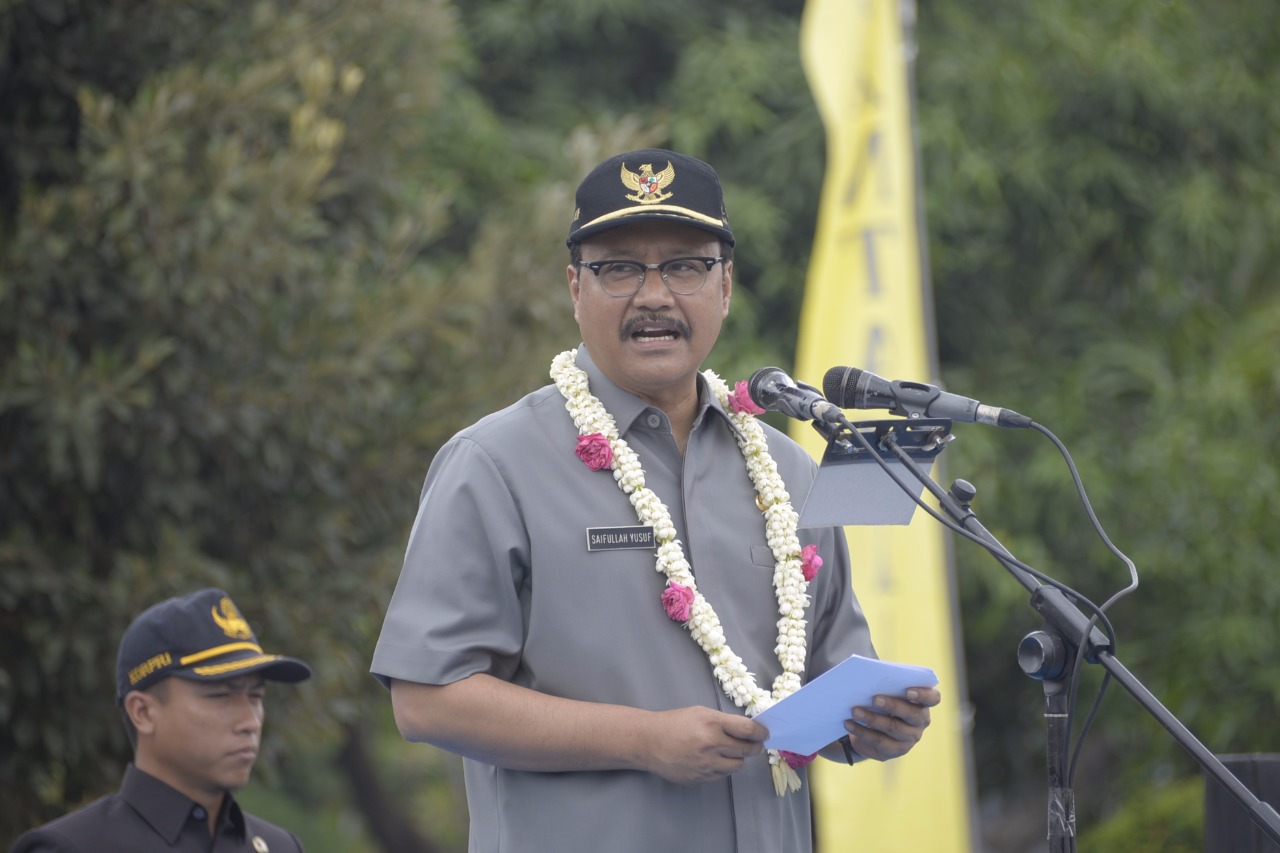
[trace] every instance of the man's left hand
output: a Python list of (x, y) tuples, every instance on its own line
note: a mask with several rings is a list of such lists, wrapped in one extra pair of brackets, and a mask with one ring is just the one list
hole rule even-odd
[(871, 707), (853, 707), (852, 719), (846, 720), (844, 724), (855, 752), (867, 759), (883, 761), (899, 757), (910, 751), (921, 738), (930, 721), (930, 708), (940, 703), (941, 695), (936, 688), (911, 688), (906, 693), (907, 698), (876, 696)]

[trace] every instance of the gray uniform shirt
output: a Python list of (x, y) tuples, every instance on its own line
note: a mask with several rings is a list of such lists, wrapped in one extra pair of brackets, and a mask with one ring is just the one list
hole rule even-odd
[[(661, 710), (700, 705), (740, 714), (717, 683), (705, 654), (682, 626), (668, 619), (659, 600), (667, 579), (656, 569), (653, 549), (587, 550), (588, 529), (639, 525), (635, 511), (607, 469), (593, 472), (574, 454), (577, 432), (556, 388), (548, 385), (457, 434), (439, 452), (430, 467), (404, 563), (373, 658), (371, 672), (385, 684), (390, 678), (442, 685), (482, 672), (544, 693), (579, 700)], [(512, 770), (467, 759), (465, 765), (472, 851), (610, 850), (803, 851), (811, 849), (809, 791), (777, 797), (766, 754), (748, 759), (742, 771), (718, 782), (680, 786), (640, 771), (542, 773)], [(701, 406), (682, 459), (665, 414), (607, 380), (580, 345), (576, 360), (644, 467), (646, 483), (667, 505), (700, 589), (719, 615), (729, 644), (767, 691), (781, 669), (774, 652), (778, 614), (772, 579), (774, 563), (753, 489), (728, 418), (700, 377)], [(841, 530), (800, 530), (801, 544), (816, 543), (825, 565), (809, 588), (807, 681), (854, 653), (873, 655), (867, 627), (850, 585), (848, 551)], [(768, 445), (797, 508), (808, 491), (816, 468), (805, 450), (766, 424)]]

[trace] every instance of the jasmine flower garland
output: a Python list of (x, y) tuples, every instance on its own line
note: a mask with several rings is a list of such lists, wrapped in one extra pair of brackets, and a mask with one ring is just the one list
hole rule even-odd
[[(765, 521), (767, 540), (775, 558), (773, 581), (780, 614), (775, 652), (783, 671), (773, 682), (771, 693), (760, 687), (739, 656), (729, 647), (716, 612), (699, 591), (667, 508), (654, 492), (645, 486), (644, 472), (636, 453), (620, 438), (616, 422), (590, 390), (587, 374), (575, 364), (576, 349), (560, 353), (552, 362), (550, 373), (580, 434), (578, 455), (595, 471), (608, 466), (622, 491), (628, 496), (641, 522), (654, 528), (656, 544), (656, 568), (669, 580), (662, 602), (669, 616), (682, 624), (707, 655), (715, 675), (726, 695), (752, 718), (800, 688), (806, 660), (806, 621), (803, 616), (810, 600), (807, 594), (809, 579), (822, 563), (813, 546), (802, 549), (797, 535), (798, 517), (768, 449), (763, 429), (752, 413), (736, 403), (725, 382), (709, 369), (702, 374), (737, 429), (735, 435)], [(775, 789), (779, 796), (799, 790), (802, 783), (792, 767), (806, 764), (806, 758), (769, 750)], [(599, 445), (607, 441), (607, 451)]]

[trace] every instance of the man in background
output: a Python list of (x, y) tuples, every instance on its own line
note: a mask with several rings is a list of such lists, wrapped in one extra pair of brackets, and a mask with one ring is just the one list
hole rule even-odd
[(250, 627), (226, 593), (217, 589), (206, 589), (158, 603), (137, 617), (123, 634), (117, 661), (117, 699), (135, 753), (118, 792), (20, 836), (11, 853), (146, 853), (150, 851), (301, 853), (302, 845), (293, 834), (242, 810), (232, 793), (247, 784), (258, 754), (264, 718), (265, 681), (301, 682), (311, 675), (309, 666), (297, 659), (264, 653)]

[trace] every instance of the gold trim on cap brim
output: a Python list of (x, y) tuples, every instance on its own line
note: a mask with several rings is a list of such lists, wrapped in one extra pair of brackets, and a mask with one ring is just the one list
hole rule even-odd
[(261, 664), (282, 660), (280, 655), (259, 655), (254, 657), (218, 664), (191, 668), (192, 673), (203, 676), (214, 676), (236, 671)]
[(183, 666), (213, 657), (234, 651), (249, 650), (262, 654), (263, 650), (258, 644), (246, 642), (241, 642), (221, 645), (182, 657), (178, 663)]
[(586, 230), (598, 224), (638, 214), (672, 214), (695, 220), (728, 231), (727, 226), (720, 220), (687, 208), (669, 205), (650, 205), (625, 209), (601, 216), (576, 228), (575, 231)]

